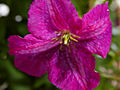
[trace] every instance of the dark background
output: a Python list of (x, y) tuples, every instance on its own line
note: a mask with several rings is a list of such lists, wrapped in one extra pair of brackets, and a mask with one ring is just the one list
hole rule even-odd
[[(47, 74), (39, 78), (34, 77), (26, 75), (26, 74), (21, 72), (14, 67), (14, 56), (9, 56), (8, 53), (8, 42), (7, 40), (10, 35), (18, 35), (22, 36), (22, 37), (28, 33), (29, 33), (27, 27), (28, 12), (30, 4), (31, 4), (32, 0), (0, 0), (0, 4), (5, 4), (9, 7), (10, 11), (9, 15), (5, 16), (0, 16), (0, 90), (60, 90), (53, 86), (47, 79)], [(120, 3), (120, 0), (109, 0), (110, 14), (113, 25), (112, 40), (112, 42), (110, 50), (106, 59), (102, 59), (100, 56), (96, 56), (95, 54), (96, 60), (96, 71), (98, 71), (100, 73), (101, 77), (101, 81), (100, 85), (94, 90), (120, 90), (120, 26), (119, 28), (120, 22), (120, 6), (117, 1)], [(87, 12), (97, 4), (103, 3), (106, 1), (104, 0), (72, 0), (73, 4), (75, 5), (77, 10), (79, 13), (80, 17)]]

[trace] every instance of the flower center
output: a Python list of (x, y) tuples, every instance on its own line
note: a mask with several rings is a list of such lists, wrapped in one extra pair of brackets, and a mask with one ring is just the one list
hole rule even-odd
[(78, 40), (74, 38), (80, 38), (80, 37), (76, 35), (71, 33), (68, 31), (64, 31), (60, 32), (54, 32), (60, 35), (56, 38), (53, 39), (57, 40), (61, 40), (60, 44), (63, 44), (69, 46), (71, 40), (72, 41), (78, 42)]

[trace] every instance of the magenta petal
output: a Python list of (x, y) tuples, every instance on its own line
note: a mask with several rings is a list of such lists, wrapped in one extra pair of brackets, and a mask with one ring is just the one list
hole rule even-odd
[(51, 59), (51, 58), (55, 51), (55, 49), (52, 50), (40, 53), (28, 54), (21, 54), (23, 55), (19, 54), (15, 55), (15, 66), (21, 71), (33, 76), (39, 77), (46, 73), (46, 72), (48, 69), (48, 63)]
[(47, 40), (52, 38), (56, 36), (55, 31), (66, 30), (71, 30), (71, 32), (75, 32), (73, 31), (80, 29), (82, 23), (74, 6), (71, 2), (71, 0), (33, 0), (35, 1), (31, 4), (29, 12), (28, 25), (29, 31), (35, 36), (39, 38), (46, 39), (47, 39)]
[(87, 49), (92, 53), (97, 54), (103, 57), (104, 59), (107, 55), (107, 54), (109, 51), (111, 43), (112, 31), (111, 33), (112, 27), (112, 25), (108, 26), (110, 27), (107, 27), (106, 31), (99, 35), (93, 38), (88, 40), (84, 40), (83, 42), (83, 40), (79, 41), (79, 46), (83, 48), (83, 47)]
[(99, 83), (100, 82), (99, 79), (100, 79), (99, 74), (94, 71), (95, 67), (95, 59), (90, 52), (85, 49), (79, 48), (75, 49), (77, 48), (72, 47), (71, 50), (67, 48), (63, 48), (63, 49), (58, 51), (54, 56), (52, 62), (51, 60), (48, 72), (48, 79), (55, 85), (59, 88), (61, 88), (63, 90), (93, 90), (93, 88), (97, 88), (96, 87)]
[(82, 28), (81, 30), (76, 31), (76, 35), (77, 33), (81, 38), (82, 39), (87, 39), (95, 37), (98, 35), (99, 35), (105, 32), (108, 28), (109, 27), (111, 27), (111, 23), (110, 19), (109, 12), (108, 2), (106, 2), (106, 4), (97, 5), (96, 7), (91, 10), (86, 14), (83, 16), (82, 21), (83, 21)]
[(54, 41), (52, 40), (48, 40), (46, 41), (40, 40), (31, 35), (28, 35), (24, 37), (26, 38), (22, 38), (18, 36), (14, 35), (10, 37), (9, 36), (8, 42), (9, 40), (9, 45), (8, 45), (10, 49), (9, 52), (11, 55), (22, 54), (27, 54), (38, 53), (46, 51), (52, 48), (57, 46), (59, 43), (59, 42), (54, 43)]
[(51, 20), (50, 14), (49, 13), (47, 4), (47, 0), (34, 0), (31, 5), (29, 11), (28, 25), (29, 31), (30, 32), (35, 36), (39, 38), (46, 39), (50, 39), (56, 36), (57, 35), (53, 32), (58, 31), (58, 30), (53, 24)]
[(48, 68), (48, 63), (50, 59), (51, 61), (51, 58), (56, 50), (58, 48), (54, 47), (57, 45), (55, 43), (54, 45), (49, 41), (43, 42), (43, 40), (40, 40), (34, 37), (33, 35), (29, 34), (27, 35), (23, 38), (20, 37), (15, 35), (10, 37), (9, 36), (8, 42), (9, 40), (9, 45), (10, 49), (9, 53), (15, 56), (15, 66), (20, 70), (30, 75), (39, 77), (43, 75), (47, 70)]
[(38, 54), (29, 54), (27, 55), (16, 55), (15, 58), (15, 65), (19, 70), (28, 74), (29, 75), (35, 76), (38, 77), (43, 76), (41, 75), (45, 74), (46, 70), (47, 72), (48, 67), (48, 63), (49, 59), (48, 61), (46, 57), (45, 58), (43, 54), (43, 56)]
[(35, 37), (31, 34), (26, 34), (28, 35), (24, 36), (24, 39), (31, 41), (35, 43), (37, 42), (41, 42), (44, 41)]
[(73, 30), (80, 28), (81, 22), (81, 21), (76, 10), (74, 6), (71, 2), (71, 0), (47, 0), (48, 4), (48, 8), (50, 13), (51, 18), (55, 26), (60, 30), (70, 30), (74, 32)]

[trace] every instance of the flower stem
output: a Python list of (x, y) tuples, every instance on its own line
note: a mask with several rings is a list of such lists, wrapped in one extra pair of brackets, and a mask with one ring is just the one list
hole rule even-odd
[(101, 76), (102, 77), (107, 79), (116, 80), (120, 82), (120, 77), (119, 77), (112, 75), (104, 74), (100, 74)]

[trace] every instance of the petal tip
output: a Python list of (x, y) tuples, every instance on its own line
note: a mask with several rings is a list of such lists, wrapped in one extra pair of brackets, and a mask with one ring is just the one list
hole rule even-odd
[(17, 36), (18, 35), (13, 35), (8, 37), (8, 42), (9, 42)]
[(108, 5), (109, 3), (109, 1), (107, 1), (106, 0), (105, 5)]

